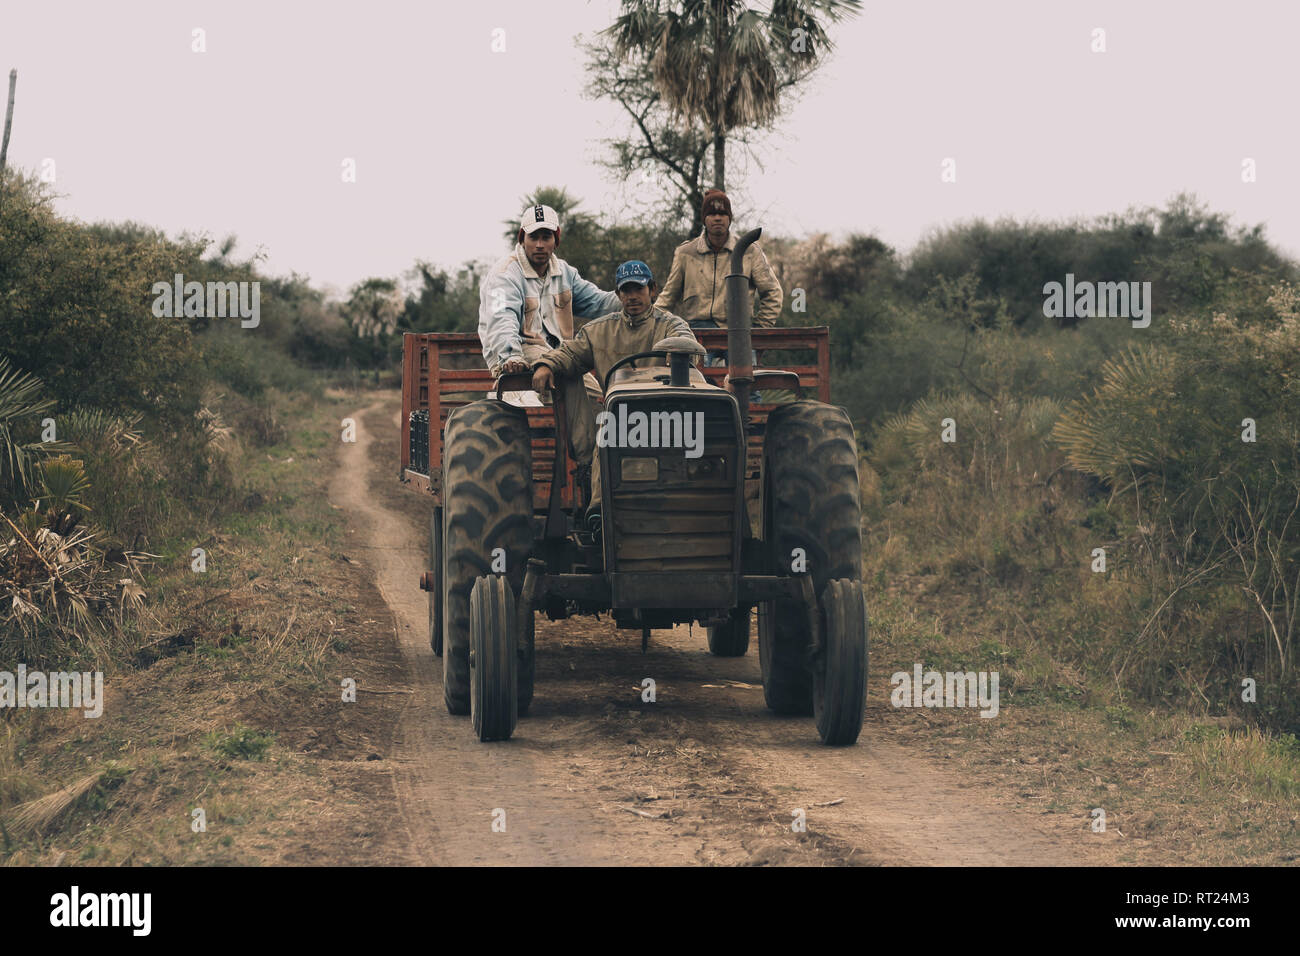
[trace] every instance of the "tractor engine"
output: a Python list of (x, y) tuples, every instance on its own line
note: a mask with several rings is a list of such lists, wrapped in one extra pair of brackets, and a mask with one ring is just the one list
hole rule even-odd
[(744, 448), (740, 414), (735, 398), (688, 366), (691, 358), (705, 350), (693, 342), (674, 339), (655, 346), (670, 349), (677, 374), (667, 369), (623, 369), (616, 371), (598, 422), (597, 454), (601, 455), (604, 562), (611, 579), (614, 610), (623, 608), (678, 609), (677, 615), (648, 615), (673, 623), (700, 617), (716, 617), (735, 604), (743, 532)]

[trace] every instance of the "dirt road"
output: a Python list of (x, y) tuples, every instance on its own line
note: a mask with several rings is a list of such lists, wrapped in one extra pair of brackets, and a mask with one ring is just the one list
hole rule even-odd
[[(755, 637), (745, 658), (723, 660), (709, 655), (701, 628), (654, 632), (647, 653), (641, 653), (639, 632), (618, 630), (606, 618), (551, 622), (537, 616), (537, 697), (509, 743), (480, 744), (465, 717), (451, 717), (442, 704), (441, 664), (428, 647), (426, 595), (416, 585), (426, 565), (429, 501), (396, 483), (398, 398), (394, 394), (356, 413), (357, 442), (341, 445), (330, 501), (347, 512), (356, 554), (367, 563), (395, 620), (409, 699), (394, 734), (393, 779), (410, 858), (431, 864), (549, 864), (1040, 865), (1089, 863), (1085, 828), (1026, 815), (1003, 802), (989, 786), (908, 751), (891, 737), (887, 676), (872, 673), (866, 723), (857, 747), (823, 748), (810, 718), (776, 718), (764, 707)], [(646, 676), (656, 681), (657, 701), (642, 702), (640, 684)], [(802, 813), (807, 832), (794, 828)]]

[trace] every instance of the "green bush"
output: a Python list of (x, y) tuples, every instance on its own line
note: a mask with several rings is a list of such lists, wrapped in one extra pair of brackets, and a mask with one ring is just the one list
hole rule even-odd
[(265, 760), (269, 750), (275, 739), (275, 733), (267, 731), (260, 731), (237, 723), (229, 732), (214, 731), (205, 736), (204, 741), (205, 745), (216, 754), (233, 759)]
[(144, 413), (171, 428), (183, 428), (198, 409), (201, 371), (186, 321), (156, 316), (152, 312), (152, 284), (189, 270), (201, 251), (200, 243), (174, 243), (155, 232), (137, 228), (118, 231), (87, 227), (56, 217), (40, 184), (16, 175), (5, 179), (0, 217), (0, 352), (17, 366), (39, 377), (48, 391), (64, 408), (78, 405)]

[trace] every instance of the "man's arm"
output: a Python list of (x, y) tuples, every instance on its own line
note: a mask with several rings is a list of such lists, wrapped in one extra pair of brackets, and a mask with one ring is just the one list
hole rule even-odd
[(669, 275), (654, 304), (658, 308), (669, 312), (680, 302), (684, 287), (684, 271), (683, 252), (680, 247), (674, 253)]
[(573, 339), (563, 343), (557, 348), (550, 350), (539, 358), (537, 364), (548, 367), (559, 377), (579, 377), (594, 368), (594, 353), (587, 332), (587, 326), (583, 326)]
[(592, 318), (601, 316), (621, 309), (621, 304), (616, 293), (603, 291), (593, 283), (581, 277), (576, 269), (569, 265), (571, 282), (573, 313), (577, 318)]
[(659, 338), (666, 338), (681, 337), (690, 339), (694, 341), (698, 341), (692, 328), (686, 320), (669, 312), (665, 312), (662, 318), (668, 320), (667, 325), (662, 328), (663, 333)]
[(752, 247), (755, 253), (751, 274), (751, 280), (758, 292), (759, 300), (754, 318), (754, 325), (758, 327), (773, 327), (781, 312), (783, 301), (783, 290), (762, 249), (756, 245)]
[(513, 360), (522, 363), (522, 330), (524, 290), (521, 284), (515, 282), (507, 270), (492, 272), (482, 280), (480, 291), (480, 306), (478, 330), (485, 362), (494, 378), (500, 377), (503, 365)]

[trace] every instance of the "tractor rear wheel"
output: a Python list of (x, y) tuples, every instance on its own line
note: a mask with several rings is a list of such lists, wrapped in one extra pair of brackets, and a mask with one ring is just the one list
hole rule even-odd
[(709, 649), (714, 656), (727, 657), (742, 657), (747, 651), (750, 639), (750, 608), (744, 607), (734, 609), (731, 614), (731, 618), (726, 625), (708, 627), (707, 632)]
[(473, 586), (470, 602), (470, 692), (472, 725), (480, 741), (508, 740), (517, 724), (517, 678), (518, 668), (516, 624), (516, 598), (508, 582), (502, 575), (481, 576)]
[[(785, 575), (808, 573), (812, 577), (814, 594), (821, 595), (833, 579), (861, 580), (862, 550), (856, 439), (850, 419), (844, 409), (812, 401), (799, 401), (775, 407), (768, 418), (764, 446), (762, 535), (772, 574)], [(759, 605), (759, 652), (766, 705), (778, 714), (807, 715), (814, 713), (814, 686), (808, 610), (802, 601), (772, 600)]]
[(862, 581), (839, 579), (830, 582), (822, 593), (819, 607), (821, 628), (819, 651), (813, 661), (814, 690), (813, 695), (816, 724), (823, 743), (830, 745), (850, 745), (856, 742), (863, 722), (868, 664), (868, 621)]
[(435, 657), (441, 657), (443, 652), (443, 623), (442, 608), (443, 594), (442, 529), (442, 507), (434, 507), (431, 517), (430, 528), (429, 566), (434, 576), (434, 584), (428, 593), (430, 644)]
[(523, 410), (499, 401), (484, 399), (455, 409), (448, 418), (444, 431), (443, 466), (443, 684), (445, 705), (451, 714), (470, 714), (470, 598), (476, 579), (500, 569), (514, 592), (519, 593), (532, 542), (532, 463), (529, 425)]

